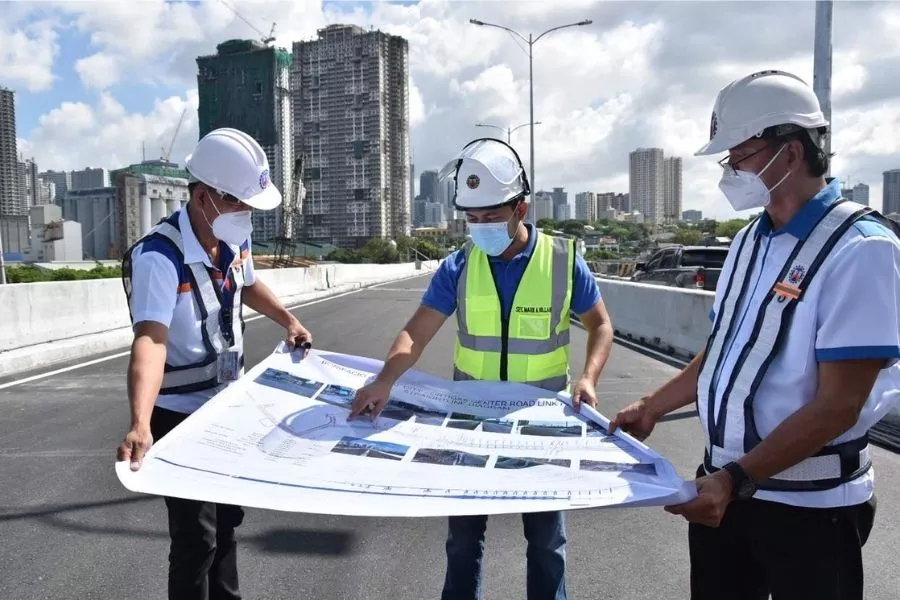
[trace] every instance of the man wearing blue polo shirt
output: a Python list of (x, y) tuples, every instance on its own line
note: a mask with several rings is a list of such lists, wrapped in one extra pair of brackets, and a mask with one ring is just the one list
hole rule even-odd
[(622, 410), (612, 423), (644, 439), (662, 415), (695, 402), (706, 439), (706, 454), (697, 474), (698, 498), (666, 509), (688, 520), (692, 600), (762, 600), (768, 597), (819, 600), (863, 599), (862, 549), (872, 529), (875, 513), (874, 480), (867, 431), (896, 405), (900, 391), (900, 246), (895, 225), (867, 207), (842, 199), (839, 181), (826, 178), (830, 156), (821, 148), (829, 127), (812, 88), (791, 73), (773, 70), (751, 74), (724, 87), (715, 104), (709, 141), (697, 154), (728, 153), (719, 187), (736, 210), (765, 209), (735, 236), (720, 278), (711, 315), (713, 326), (706, 346), (683, 372), (655, 392)]
[[(569, 314), (574, 310), (588, 333), (586, 362), (582, 374), (572, 386), (573, 403), (577, 411), (582, 401), (596, 407), (595, 387), (609, 354), (614, 333), (595, 280), (583, 259), (575, 251), (573, 240), (549, 236), (524, 223), (530, 191), (524, 168), (514, 149), (501, 141), (489, 138), (472, 141), (442, 172), (441, 177), (453, 176), (456, 184), (455, 207), (466, 212), (471, 240), (444, 261), (432, 279), (421, 304), (391, 347), (383, 368), (373, 382), (358, 391), (351, 413), (351, 419), (367, 411), (374, 417), (384, 408), (395, 381), (415, 364), (424, 349), (449, 316), (456, 312), (458, 329), (454, 358), (454, 379), (523, 382), (557, 392), (569, 389)], [(565, 526), (562, 512), (523, 513), (524, 534), (528, 542), (527, 600), (565, 600)], [(449, 535), (446, 543), (447, 569), (441, 600), (475, 600), (481, 598), (481, 572), (487, 516), (454, 516), (449, 518)]]

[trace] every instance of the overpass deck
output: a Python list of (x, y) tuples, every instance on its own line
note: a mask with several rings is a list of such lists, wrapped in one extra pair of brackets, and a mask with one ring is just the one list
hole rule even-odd
[[(120, 487), (113, 470), (114, 450), (128, 424), (124, 374), (127, 358), (119, 356), (42, 376), (39, 372), (0, 382), (0, 540), (0, 599), (164, 598), (168, 545), (162, 499), (132, 495)], [(332, 598), (416, 600), (439, 597), (444, 565), (445, 519), (364, 519), (249, 510), (239, 533), (239, 566), (245, 597), (267, 599)], [(624, 599), (688, 597), (687, 523), (656, 508), (575, 511), (568, 513), (569, 597)], [(380, 358), (415, 307), (428, 279), (420, 276), (300, 307), (294, 311), (315, 334), (317, 347)], [(896, 541), (900, 532), (900, 456), (876, 448), (879, 505), (875, 529), (866, 547), (867, 599), (893, 599), (900, 584), (900, 573), (895, 566)], [(491, 598), (524, 598), (525, 548), (520, 519), (513, 515), (491, 518), (487, 538), (485, 596)], [(602, 412), (608, 415), (667, 380), (676, 369), (617, 344), (598, 388)], [(657, 427), (649, 442), (674, 463), (684, 477), (692, 475), (704, 447), (692, 409), (673, 414)], [(251, 366), (266, 356), (280, 339), (281, 329), (260, 318), (247, 324), (246, 355)], [(418, 368), (440, 376), (448, 376), (454, 328), (449, 321), (425, 352)], [(573, 367), (580, 370), (584, 357), (585, 333), (576, 329), (573, 334)]]

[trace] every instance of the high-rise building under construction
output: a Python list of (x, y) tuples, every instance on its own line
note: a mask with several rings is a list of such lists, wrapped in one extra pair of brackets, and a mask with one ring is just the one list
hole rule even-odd
[[(286, 197), (290, 192), (293, 160), (292, 126), (290, 95), (290, 72), (291, 56), (288, 51), (252, 40), (230, 40), (217, 45), (217, 54), (198, 57), (199, 133), (201, 137), (217, 127), (232, 127), (241, 130), (254, 137), (264, 149), (270, 164), (270, 178)], [(263, 241), (281, 235), (282, 209), (269, 211), (253, 211), (254, 241)]]
[(294, 43), (291, 82), (294, 122), (294, 152), (306, 154), (304, 182), (307, 192), (302, 211), (302, 236), (309, 241), (357, 248), (373, 237), (388, 238), (409, 235), (411, 214), (408, 99), (408, 42), (403, 38), (350, 25), (331, 25), (318, 31), (318, 39)]

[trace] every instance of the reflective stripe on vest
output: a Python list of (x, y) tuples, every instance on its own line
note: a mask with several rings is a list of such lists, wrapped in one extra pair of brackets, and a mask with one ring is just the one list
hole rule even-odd
[[(708, 471), (714, 471), (752, 450), (761, 441), (756, 425), (753, 406), (758, 388), (772, 362), (781, 350), (798, 304), (833, 248), (851, 226), (865, 216), (876, 213), (867, 207), (840, 199), (831, 205), (807, 238), (797, 242), (770, 291), (763, 300), (748, 341), (742, 346), (730, 378), (726, 381), (719, 376), (727, 354), (723, 350), (736, 333), (740, 318), (737, 310), (748, 293), (762, 236), (757, 235), (759, 220), (746, 229), (735, 243), (737, 247), (735, 264), (728, 281), (702, 361), (698, 381), (698, 413), (709, 434), (705, 462)], [(811, 491), (833, 488), (866, 472), (871, 465), (866, 436), (859, 439), (825, 447), (815, 455), (758, 484), (760, 490)], [(722, 399), (716, 416), (715, 400), (721, 391)], [(737, 281), (741, 289), (734, 289)]]
[(573, 240), (548, 236), (536, 230), (536, 244), (516, 291), (508, 319), (503, 319), (500, 300), (487, 255), (469, 243), (465, 246), (466, 258), (460, 277), (457, 294), (457, 335), (454, 365), (454, 379), (499, 380), (517, 381), (554, 391), (565, 390), (569, 380), (569, 327), (575, 253)]
[[(229, 272), (224, 273), (225, 278), (231, 276), (234, 287), (233, 299), (230, 309), (231, 341), (227, 340), (222, 328), (222, 297), (205, 264), (200, 262), (185, 264), (190, 282), (193, 302), (201, 317), (201, 335), (206, 354), (202, 359), (190, 364), (177, 366), (166, 363), (160, 395), (189, 393), (213, 388), (219, 385), (218, 376), (218, 357), (225, 349), (232, 348), (239, 351), (238, 362), (243, 368), (243, 330), (242, 307), (243, 267), (239, 271), (241, 276), (239, 280)], [(123, 277), (126, 294), (130, 300), (132, 290), (130, 266), (131, 253), (134, 247), (150, 237), (160, 237), (170, 241), (183, 261), (183, 238), (181, 232), (168, 219), (161, 222), (127, 252), (123, 262)]]

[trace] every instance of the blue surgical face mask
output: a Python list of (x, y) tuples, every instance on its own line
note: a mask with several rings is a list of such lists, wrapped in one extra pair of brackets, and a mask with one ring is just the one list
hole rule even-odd
[(505, 221), (498, 223), (469, 223), (468, 227), (474, 244), (483, 251), (490, 256), (499, 256), (511, 245), (513, 240), (508, 231), (509, 221)]

